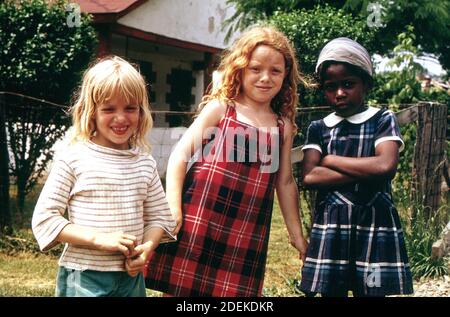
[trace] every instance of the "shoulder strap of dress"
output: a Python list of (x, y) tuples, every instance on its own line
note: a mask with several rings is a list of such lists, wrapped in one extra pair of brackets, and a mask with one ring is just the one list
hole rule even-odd
[(281, 116), (281, 115), (278, 114), (277, 117), (277, 125), (279, 129), (280, 139), (280, 144), (282, 144), (284, 137), (284, 130), (285, 124)]
[(231, 117), (235, 119), (236, 117), (236, 111), (235, 107), (232, 102), (233, 101), (227, 101), (227, 107), (225, 115), (225, 117)]
[(280, 128), (284, 129), (285, 124), (283, 119), (281, 115), (278, 114), (277, 117), (277, 124)]

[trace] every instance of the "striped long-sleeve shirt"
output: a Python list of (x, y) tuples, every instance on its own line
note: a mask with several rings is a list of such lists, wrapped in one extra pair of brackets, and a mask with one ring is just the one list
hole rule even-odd
[[(81, 143), (72, 146), (55, 161), (35, 208), (32, 221), (32, 229), (41, 250), (46, 251), (57, 245), (56, 238), (64, 227), (70, 223), (90, 228), (105, 233), (121, 231), (125, 233), (135, 235), (141, 244), (144, 233), (152, 227), (161, 227), (166, 231), (163, 240), (170, 241), (175, 239), (170, 233), (175, 226), (156, 167), (156, 162), (150, 155), (141, 153), (138, 149), (124, 150), (117, 150), (97, 145), (91, 142)], [(87, 269), (101, 271), (125, 271), (124, 264), (125, 257), (122, 253), (89, 249), (85, 247), (66, 244), (58, 265), (72, 269), (83, 270)], [(67, 209), (68, 219), (63, 216)]]

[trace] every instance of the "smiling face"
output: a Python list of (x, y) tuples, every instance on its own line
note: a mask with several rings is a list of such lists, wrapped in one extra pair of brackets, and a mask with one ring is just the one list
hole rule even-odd
[(138, 128), (140, 113), (139, 105), (127, 103), (123, 98), (116, 96), (106, 101), (97, 107), (94, 118), (96, 134), (92, 138), (93, 142), (99, 145), (120, 150), (129, 149), (129, 141)]
[(337, 114), (343, 117), (348, 117), (364, 110), (364, 100), (367, 88), (361, 77), (351, 72), (344, 63), (330, 64), (324, 72), (323, 79), (323, 89), (327, 102)]
[(250, 58), (248, 66), (243, 70), (242, 81), (242, 102), (259, 106), (264, 105), (270, 106), (271, 100), (277, 95), (281, 88), (286, 74), (285, 60), (281, 53), (269, 46), (265, 45), (260, 45), (255, 48)]

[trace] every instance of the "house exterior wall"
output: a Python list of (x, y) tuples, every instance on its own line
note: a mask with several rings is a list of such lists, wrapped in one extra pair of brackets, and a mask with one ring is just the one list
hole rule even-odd
[(130, 27), (184, 41), (201, 44), (222, 49), (228, 45), (224, 43), (225, 32), (220, 31), (223, 21), (235, 13), (234, 7), (227, 5), (225, 0), (166, 0), (162, 1), (148, 1), (131, 12), (118, 20), (118, 23)]

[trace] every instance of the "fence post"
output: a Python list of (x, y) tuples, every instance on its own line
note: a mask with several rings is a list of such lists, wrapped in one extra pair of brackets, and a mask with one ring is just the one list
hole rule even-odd
[(425, 207), (425, 216), (428, 218), (438, 209), (441, 197), (441, 183), (446, 157), (446, 139), (447, 117), (447, 105), (427, 102), (419, 103), (417, 111), (417, 123), (416, 142), (414, 150), (413, 166), (412, 170), (413, 182), (413, 201), (417, 202)]

